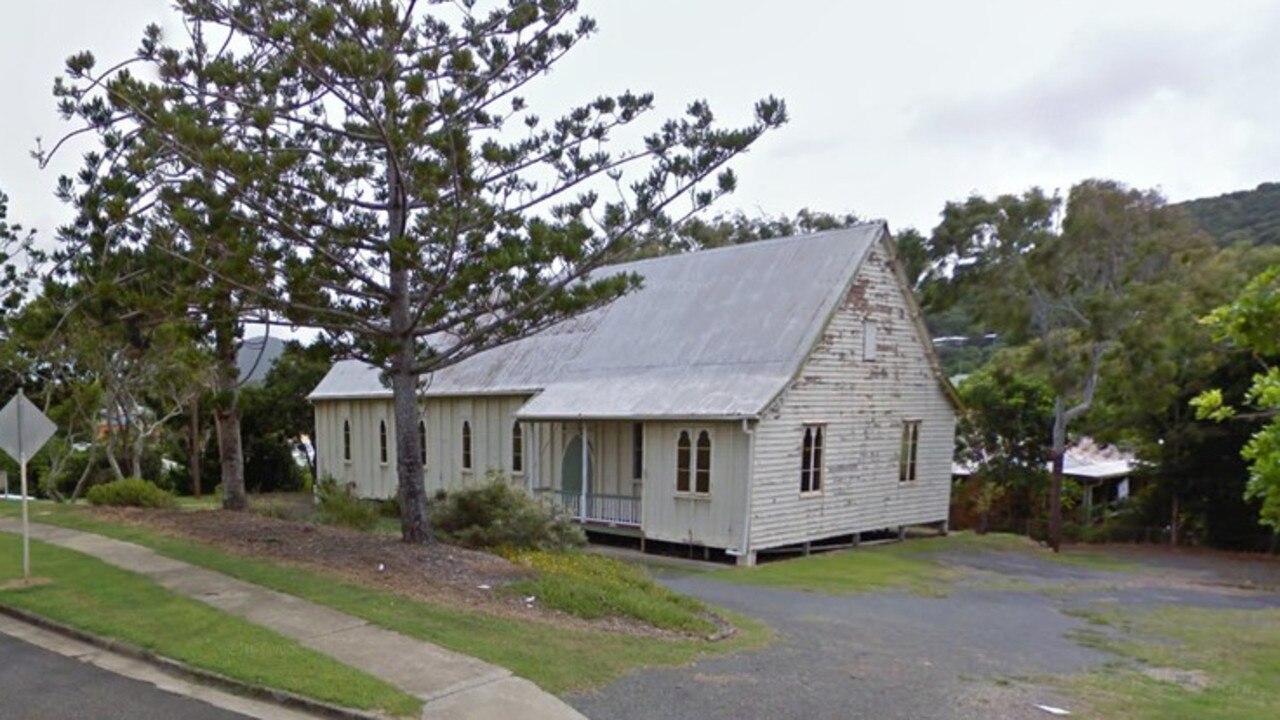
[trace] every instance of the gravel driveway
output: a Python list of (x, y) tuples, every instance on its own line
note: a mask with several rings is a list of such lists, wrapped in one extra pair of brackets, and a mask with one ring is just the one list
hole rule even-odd
[(678, 590), (763, 620), (778, 631), (775, 641), (762, 651), (712, 659), (682, 668), (645, 670), (628, 676), (596, 692), (569, 697), (570, 703), (594, 720), (671, 718), (740, 719), (748, 718), (1009, 719), (1052, 717), (1034, 706), (1039, 703), (1071, 709), (1072, 700), (1031, 680), (1047, 674), (1072, 674), (1114, 660), (1112, 656), (1077, 645), (1065, 637), (1070, 630), (1087, 628), (1085, 620), (1062, 612), (1100, 601), (1242, 608), (1280, 607), (1280, 593), (1255, 589), (1263, 579), (1280, 589), (1280, 562), (1231, 569), (1221, 563), (1188, 562), (1175, 556), (1124, 551), (1126, 560), (1142, 563), (1141, 569), (1115, 572), (1065, 565), (1017, 552), (962, 551), (941, 556), (941, 563), (966, 570), (965, 578), (946, 599), (892, 593), (834, 596), (723, 583), (701, 575), (668, 576), (663, 581)]

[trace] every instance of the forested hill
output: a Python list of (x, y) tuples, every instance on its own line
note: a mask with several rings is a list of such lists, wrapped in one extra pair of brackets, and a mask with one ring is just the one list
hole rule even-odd
[(1188, 201), (1179, 205), (1186, 208), (1202, 227), (1224, 245), (1245, 241), (1254, 244), (1280, 245), (1280, 183), (1263, 183), (1253, 190), (1240, 191), (1213, 197)]

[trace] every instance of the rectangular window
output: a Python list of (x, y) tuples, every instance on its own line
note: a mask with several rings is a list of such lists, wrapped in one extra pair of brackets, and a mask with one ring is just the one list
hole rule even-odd
[(805, 425), (802, 443), (801, 474), (801, 493), (816, 493), (822, 491), (823, 475), (823, 456), (825, 425)]
[(524, 470), (523, 464), (524, 454), (523, 428), (519, 422), (514, 422), (512, 429), (512, 457), (511, 466), (513, 474), (521, 474)]
[(900, 455), (900, 469), (899, 476), (900, 482), (908, 482), (917, 480), (918, 445), (919, 441), (920, 421), (903, 421)]
[(863, 320), (863, 332), (862, 336), (863, 344), (863, 355), (864, 361), (872, 361), (876, 360), (877, 341), (877, 325), (875, 320), (869, 319)]
[(633, 442), (632, 465), (632, 476), (634, 480), (641, 480), (643, 476), (644, 436), (644, 427), (642, 423), (633, 423)]

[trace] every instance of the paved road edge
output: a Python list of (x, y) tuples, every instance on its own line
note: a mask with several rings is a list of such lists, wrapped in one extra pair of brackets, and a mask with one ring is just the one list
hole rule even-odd
[(281, 690), (238, 680), (166, 657), (125, 642), (97, 635), (0, 602), (0, 614), (51, 632), (136, 660), (147, 663), (165, 672), (193, 681), (246, 697), (275, 704), (285, 708), (336, 720), (387, 720), (388, 716), (339, 706)]

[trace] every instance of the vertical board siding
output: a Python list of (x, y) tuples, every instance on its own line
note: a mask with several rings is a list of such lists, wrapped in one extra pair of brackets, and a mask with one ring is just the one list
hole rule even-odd
[[(427, 457), (423, 475), (427, 494), (485, 482), (490, 472), (499, 472), (523, 484), (523, 475), (514, 476), (511, 469), (512, 424), (516, 412), (528, 399), (522, 396), (428, 398), (423, 404), (427, 430)], [(395, 427), (391, 401), (387, 399), (329, 400), (315, 402), (318, 472), (321, 477), (332, 477), (342, 483), (352, 485), (359, 497), (386, 498), (394, 496), (397, 488)], [(473, 465), (472, 471), (462, 471), (461, 427), (464, 420), (471, 422)], [(344, 419), (350, 419), (352, 435), (352, 460), (347, 462), (342, 459), (342, 424)], [(388, 428), (388, 463), (381, 463), (379, 457), (379, 423), (384, 420)], [(526, 425), (526, 452), (531, 448)]]
[[(738, 422), (646, 422), (644, 437), (644, 491), (642, 528), (646, 537), (659, 540), (721, 548), (738, 547), (741, 542), (741, 525), (745, 511), (747, 469), (749, 460), (747, 437)], [(712, 446), (710, 493), (705, 499), (683, 496), (676, 492), (676, 447), (680, 429), (691, 429), (696, 444), (697, 431), (704, 429), (710, 431)], [(630, 462), (624, 462), (625, 473), (630, 474)]]
[[(769, 409), (758, 425), (750, 549), (762, 549), (851, 533), (947, 519), (955, 420), (954, 410), (936, 378), (883, 244), (877, 244), (870, 252), (820, 340), (795, 379)], [(800, 495), (801, 447), (805, 423), (825, 423), (822, 493)], [(902, 421), (921, 420), (917, 481), (906, 483), (897, 480)], [(863, 334), (867, 319), (875, 320), (874, 360), (864, 360)]]

